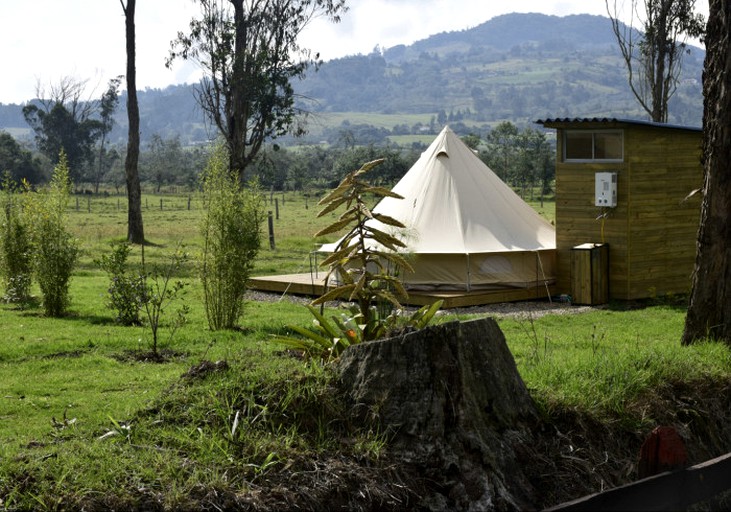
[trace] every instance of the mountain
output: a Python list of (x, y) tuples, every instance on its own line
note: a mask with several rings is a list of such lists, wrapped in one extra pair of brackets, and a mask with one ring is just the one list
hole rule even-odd
[[(437, 34), (408, 46), (402, 45), (376, 51), (368, 55), (355, 55), (326, 62), (294, 84), (302, 108), (318, 114), (339, 114), (319, 117), (309, 141), (319, 141), (327, 130), (336, 130), (343, 120), (363, 118), (363, 114), (377, 115), (380, 129), (409, 131), (414, 118), (462, 123), (468, 126), (484, 126), (507, 120), (520, 125), (531, 125), (536, 119), (548, 117), (583, 117), (606, 116), (639, 119), (647, 119), (629, 90), (626, 71), (607, 17), (589, 15), (551, 16), (540, 14), (509, 14), (494, 18), (471, 29)], [(179, 134), (183, 143), (206, 141), (209, 135), (200, 110), (196, 107), (193, 86), (171, 86), (165, 89), (149, 89), (139, 92), (142, 139), (148, 139), (156, 132), (166, 139)], [(670, 123), (700, 127), (702, 116), (702, 94), (701, 77), (705, 51), (689, 46), (677, 92), (670, 102)], [(0, 105), (0, 129), (27, 130), (18, 105)], [(125, 94), (122, 94), (112, 141), (123, 142), (126, 138)]]
[[(347, 57), (324, 63), (318, 72), (297, 85), (297, 92), (306, 97), (318, 99), (311, 104), (317, 112), (429, 113), (469, 111), (469, 119), (480, 122), (512, 121), (526, 124), (542, 117), (609, 116), (635, 118), (646, 118), (629, 90), (626, 71), (608, 17), (577, 15), (561, 17), (538, 14), (509, 14), (494, 18), (472, 29), (438, 34), (408, 46), (398, 46), (370, 54)], [(684, 60), (683, 73), (677, 92), (670, 105), (672, 123), (700, 126), (702, 111), (701, 79), (704, 51), (691, 46)]]

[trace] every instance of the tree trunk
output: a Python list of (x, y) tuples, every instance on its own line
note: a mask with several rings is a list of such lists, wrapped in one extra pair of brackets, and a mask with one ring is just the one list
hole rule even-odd
[(662, 123), (666, 123), (668, 114), (668, 92), (666, 88), (667, 77), (666, 62), (670, 50), (667, 45), (668, 35), (668, 19), (669, 11), (674, 0), (664, 0), (658, 7), (657, 19), (654, 23), (654, 29), (656, 32), (652, 44), (654, 48), (654, 52), (652, 52), (654, 76), (649, 79), (653, 81), (652, 92), (652, 111), (651, 116), (653, 122)]
[(97, 172), (94, 181), (94, 193), (98, 195), (101, 180), (103, 172), (103, 166), (104, 148), (106, 136), (106, 132), (104, 130), (101, 136), (98, 165)]
[(140, 141), (139, 130), (139, 111), (136, 90), (136, 60), (135, 37), (135, 8), (136, 0), (128, 0), (126, 5), (120, 0), (125, 15), (127, 66), (127, 71), (126, 75), (128, 96), (127, 101), (127, 108), (129, 125), (127, 153), (125, 163), (125, 167), (128, 201), (128, 241), (137, 244), (144, 244), (143, 220), (141, 210), (141, 192), (138, 167)]
[(403, 466), (416, 468), (428, 484), (416, 507), (420, 510), (533, 510), (538, 499), (528, 474), (532, 460), (524, 460), (535, 440), (532, 432), (540, 422), (538, 412), (519, 374), (502, 332), (493, 319), (486, 318), (469, 322), (438, 325), (390, 339), (354, 345), (344, 352), (338, 364), (340, 384), (352, 401), (354, 420), (360, 422), (376, 422), (375, 428), (389, 437), (389, 450)]
[(234, 45), (233, 68), (232, 66), (233, 75), (230, 87), (230, 105), (227, 105), (229, 112), (228, 126), (229, 132), (228, 140), (230, 147), (230, 170), (238, 173), (240, 182), (245, 180), (246, 156), (247, 121), (250, 116), (245, 107), (249, 104), (245, 99), (245, 78), (246, 73), (245, 66), (248, 60), (246, 56), (249, 33), (248, 21), (245, 16), (243, 0), (231, 0), (234, 10), (235, 38)]
[(731, 4), (725, 0), (710, 0), (706, 42), (707, 51), (704, 74), (704, 138), (703, 142), (704, 174), (703, 199), (697, 245), (697, 252), (690, 300), (682, 341), (684, 345), (702, 339), (711, 338), (731, 344), (731, 225), (729, 217), (731, 213), (731, 135), (731, 73)]

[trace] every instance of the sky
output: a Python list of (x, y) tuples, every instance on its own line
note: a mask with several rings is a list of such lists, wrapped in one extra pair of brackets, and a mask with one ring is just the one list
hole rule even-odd
[[(36, 91), (50, 88), (65, 78), (86, 82), (86, 97), (100, 98), (110, 79), (125, 73), (126, 60), (123, 10), (119, 0), (0, 0), (0, 103), (23, 103), (37, 96)], [(384, 49), (401, 44), (409, 44), (437, 33), (472, 28), (496, 16), (513, 12), (537, 12), (552, 15), (587, 14), (606, 15), (605, 0), (514, 0), (507, 2), (488, 0), (348, 0), (349, 10), (338, 25), (317, 18), (306, 29), (301, 38), (302, 45), (319, 53), (323, 61), (358, 53), (369, 54), (377, 45)], [(191, 18), (198, 13), (194, 0), (140, 0), (137, 4), (136, 21), (137, 43), (137, 89), (162, 88), (172, 84), (197, 82), (198, 71), (194, 64), (178, 63), (171, 69), (164, 67), (170, 44), (179, 31), (185, 31)], [(697, 0), (697, 9), (705, 15), (708, 11), (708, 0)], [(620, 5), (631, 0), (616, 0)]]

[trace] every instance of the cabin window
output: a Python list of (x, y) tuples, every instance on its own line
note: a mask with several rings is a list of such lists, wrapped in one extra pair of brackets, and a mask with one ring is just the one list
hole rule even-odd
[(564, 161), (589, 161), (593, 160), (608, 161), (623, 161), (623, 133), (619, 130), (606, 131), (574, 130), (566, 130), (564, 138)]

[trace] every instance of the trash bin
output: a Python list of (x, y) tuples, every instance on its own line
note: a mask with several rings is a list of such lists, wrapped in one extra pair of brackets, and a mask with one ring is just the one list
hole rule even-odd
[(609, 300), (609, 244), (586, 243), (571, 248), (571, 290), (572, 302), (576, 304), (591, 305), (606, 304)]

